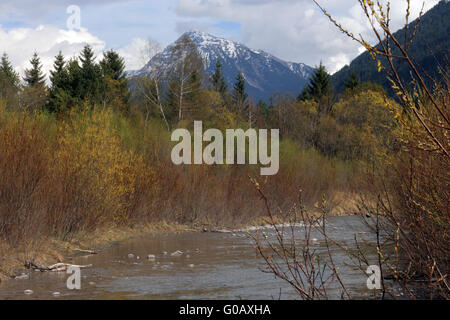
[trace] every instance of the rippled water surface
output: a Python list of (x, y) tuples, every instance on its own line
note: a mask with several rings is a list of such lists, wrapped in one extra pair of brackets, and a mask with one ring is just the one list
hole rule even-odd
[[(232, 233), (167, 233), (133, 239), (94, 255), (74, 258), (71, 263), (82, 265), (92, 264), (92, 267), (81, 270), (81, 290), (68, 290), (66, 286), (68, 275), (64, 273), (51, 273), (29, 272), (29, 279), (5, 281), (0, 286), (0, 299), (280, 299), (296, 299), (295, 292), (286, 283), (270, 274), (261, 271), (264, 267), (264, 262), (256, 253), (254, 243), (245, 231), (236, 231)], [(354, 236), (374, 242), (367, 233), (367, 227), (359, 216), (330, 218), (328, 228), (330, 236), (350, 247), (354, 244)], [(332, 248), (335, 262), (339, 266), (340, 274), (348, 288), (357, 297), (367, 297), (371, 294), (366, 285), (367, 277), (358, 269), (352, 265), (350, 260), (339, 248)], [(324, 240), (317, 234), (312, 234), (315, 239), (313, 246), (318, 253), (325, 252)], [(329, 294), (333, 298), (339, 298), (340, 290), (332, 287)], [(376, 258), (373, 252), (367, 256), (376, 264)], [(270, 237), (274, 232), (268, 227), (265, 232)], [(25, 295), (24, 290), (33, 290), (32, 295)], [(301, 238), (302, 228), (298, 228), (298, 233)], [(148, 255), (155, 255), (154, 259), (148, 259)], [(59, 296), (54, 296), (53, 292), (60, 292)], [(371, 252), (366, 245), (367, 252)]]

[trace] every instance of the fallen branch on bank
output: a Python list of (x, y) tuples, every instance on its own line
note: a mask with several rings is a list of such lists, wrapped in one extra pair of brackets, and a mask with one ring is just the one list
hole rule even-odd
[(39, 265), (34, 262), (30, 261), (24, 265), (29, 269), (37, 270), (41, 272), (62, 272), (66, 271), (69, 267), (85, 268), (92, 267), (92, 264), (88, 265), (78, 265), (63, 263), (58, 263), (53, 265), (47, 266), (45, 266)]
[(89, 254), (93, 255), (98, 254), (98, 252), (91, 250), (81, 249), (77, 248), (73, 250), (76, 251)]

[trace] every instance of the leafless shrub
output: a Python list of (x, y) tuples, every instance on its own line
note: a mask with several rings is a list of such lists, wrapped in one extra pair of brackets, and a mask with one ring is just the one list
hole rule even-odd
[[(358, 0), (361, 8), (379, 42), (379, 46), (372, 46), (362, 38), (358, 38), (337, 21), (314, 0), (333, 24), (346, 35), (366, 48), (377, 65), (380, 72), (384, 72), (402, 106), (402, 110), (397, 110), (387, 103), (402, 129), (397, 138), (401, 145), (401, 151), (385, 159), (378, 170), (368, 177), (373, 183), (372, 192), (378, 195), (377, 205), (365, 209), (373, 210), (390, 224), (385, 230), (391, 233), (391, 238), (395, 240), (395, 253), (397, 261), (403, 257), (407, 258), (406, 263), (394, 266), (387, 262), (385, 253), (378, 249), (381, 262), (391, 271), (392, 277), (402, 284), (412, 299), (416, 296), (408, 287), (418, 286), (430, 298), (450, 298), (450, 288), (448, 283), (449, 261), (449, 241), (448, 237), (450, 225), (448, 188), (449, 184), (448, 172), (450, 161), (448, 149), (450, 145), (449, 134), (450, 129), (448, 64), (439, 64), (440, 78), (431, 78), (408, 52), (421, 22), (423, 9), (415, 23), (409, 25), (410, 1), (406, 0), (405, 27), (405, 39), (399, 39), (390, 28), (390, 1), (384, 4), (379, 1), (368, 1)], [(399, 75), (398, 66), (401, 62), (409, 68), (412, 80), (409, 84)], [(444, 57), (444, 63), (449, 60)]]

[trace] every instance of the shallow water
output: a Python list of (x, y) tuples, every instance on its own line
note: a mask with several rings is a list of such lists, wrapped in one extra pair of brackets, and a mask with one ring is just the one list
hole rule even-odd
[[(94, 255), (74, 258), (71, 263), (82, 265), (93, 264), (91, 268), (81, 269), (81, 290), (68, 290), (65, 283), (69, 275), (64, 272), (56, 273), (29, 272), (29, 279), (5, 281), (0, 286), (0, 299), (280, 299), (297, 299), (296, 295), (292, 288), (284, 282), (270, 274), (261, 271), (265, 266), (263, 260), (256, 253), (254, 243), (245, 231), (241, 230), (233, 233), (167, 233), (133, 239)], [(367, 278), (339, 248), (332, 247), (334, 261), (339, 268), (340, 275), (352, 295), (357, 298), (369, 298), (371, 294), (366, 285)], [(354, 246), (354, 234), (373, 243), (375, 239), (365, 232), (369, 231), (361, 218), (354, 216), (330, 218), (328, 224), (329, 235), (349, 247)], [(326, 249), (323, 239), (316, 233), (311, 237), (318, 239), (312, 243), (318, 253), (325, 253)], [(376, 256), (372, 246), (363, 245), (363, 250), (367, 251), (370, 263), (376, 264)], [(330, 298), (339, 298), (341, 290), (332, 285), (329, 292)], [(273, 234), (273, 229), (268, 228), (263, 231), (271, 238)], [(33, 290), (32, 295), (25, 295), (24, 290)], [(301, 227), (295, 227), (299, 235), (303, 232)], [(147, 255), (154, 255), (155, 259), (148, 259)], [(60, 296), (54, 296), (53, 292), (59, 292)], [(177, 255), (177, 250), (183, 253)]]

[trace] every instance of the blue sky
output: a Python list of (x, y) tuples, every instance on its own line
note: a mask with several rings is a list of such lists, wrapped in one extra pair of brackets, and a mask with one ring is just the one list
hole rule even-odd
[[(53, 57), (61, 49), (65, 55), (72, 56), (86, 43), (92, 44), (98, 54), (112, 47), (125, 56), (128, 69), (139, 68), (144, 62), (140, 54), (147, 38), (158, 42), (164, 46), (176, 40), (183, 32), (196, 29), (243, 43), (252, 48), (264, 50), (286, 60), (306, 63), (314, 67), (322, 60), (332, 73), (349, 62), (361, 52), (361, 48), (341, 34), (327, 21), (311, 0), (170, 0), (166, 1), (148, 0), (42, 0), (38, 2), (30, 0), (1, 0), (0, 5), (0, 53), (7, 52), (20, 72), (27, 66), (28, 60), (35, 50), (41, 55), (46, 69), (50, 69)], [(327, 8), (341, 21), (352, 30), (367, 36), (370, 41), (370, 34), (355, 0), (321, 0), (320, 3)], [(68, 32), (66, 22), (69, 16), (66, 12), (68, 5), (78, 5), (81, 10), (81, 30), (74, 32)], [(393, 24), (398, 28), (402, 26), (402, 17), (405, 8), (403, 0), (393, 0)], [(418, 0), (412, 0), (412, 17), (417, 16), (422, 2)], [(439, 0), (425, 0), (426, 10), (436, 4)]]

